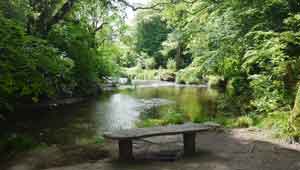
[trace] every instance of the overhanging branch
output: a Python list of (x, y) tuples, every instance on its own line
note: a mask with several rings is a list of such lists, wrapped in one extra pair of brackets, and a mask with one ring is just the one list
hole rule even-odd
[(157, 3), (150, 6), (136, 6), (132, 4), (125, 0), (116, 0), (121, 3), (122, 3), (126, 6), (130, 8), (134, 11), (141, 10), (145, 10), (149, 9), (156, 10), (158, 9), (156, 8), (161, 6), (173, 4), (172, 0), (171, 0), (168, 2)]

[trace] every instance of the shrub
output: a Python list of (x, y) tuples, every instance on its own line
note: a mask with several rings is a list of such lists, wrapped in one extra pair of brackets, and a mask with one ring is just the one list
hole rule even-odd
[(74, 64), (72, 60), (64, 56), (58, 49), (53, 47), (46, 41), (26, 34), (22, 26), (8, 19), (2, 18), (0, 15), (0, 37), (1, 35), (0, 44), (1, 61), (0, 64), (0, 91), (1, 97), (0, 106), (7, 107), (8, 104), (13, 105), (20, 101), (26, 100), (26, 102), (38, 102), (42, 96), (45, 97), (54, 97), (61, 93), (64, 87), (73, 87), (69, 84), (74, 84), (70, 80), (70, 74)]
[(174, 71), (176, 71), (176, 61), (173, 59), (168, 59), (167, 64), (167, 69)]
[[(4, 153), (4, 156), (7, 156), (10, 154), (17, 152), (21, 152), (32, 149), (38, 146), (36, 142), (34, 141), (32, 137), (27, 136), (23, 135), (14, 134), (10, 136), (1, 136), (0, 139), (0, 152), (9, 153), (6, 155)], [(2, 156), (1, 154), (0, 156)]]
[(149, 58), (145, 59), (145, 63), (144, 61), (145, 65), (145, 68), (148, 69), (154, 69), (156, 65), (156, 62), (154, 58)]
[(182, 124), (186, 120), (186, 116), (182, 113), (178, 112), (169, 111), (165, 113), (159, 118), (155, 119), (147, 119), (139, 121), (136, 123), (137, 127), (148, 127), (159, 126), (173, 124)]
[(157, 74), (158, 74), (157, 70), (139, 70), (141, 71), (136, 73), (136, 77), (134, 78), (141, 80), (156, 80), (158, 79)]
[(182, 84), (199, 84), (204, 82), (202, 78), (201, 80), (197, 69), (198, 68), (188, 67), (185, 69), (181, 70), (177, 72), (176, 78), (176, 82)]
[(211, 88), (217, 88), (222, 87), (224, 86), (223, 82), (224, 84), (224, 78), (223, 78), (220, 76), (214, 76), (210, 75), (212, 76), (208, 76), (208, 86)]
[(236, 127), (243, 128), (247, 128), (253, 125), (254, 123), (253, 119), (249, 116), (240, 116), (242, 117), (238, 117), (235, 121), (234, 126)]
[(147, 127), (160, 126), (165, 124), (164, 120), (156, 119), (145, 119), (147, 120), (143, 120), (136, 123), (136, 126), (139, 127)]
[(163, 115), (162, 119), (163, 119), (165, 124), (180, 124), (184, 123), (185, 117), (183, 113), (170, 111), (168, 112), (167, 113)]
[(300, 136), (299, 132), (291, 132), (289, 128), (289, 118), (290, 114), (289, 112), (281, 111), (277, 111), (268, 114), (262, 118), (258, 120), (257, 126), (260, 128), (271, 129), (275, 137), (286, 138), (286, 139), (290, 137)]

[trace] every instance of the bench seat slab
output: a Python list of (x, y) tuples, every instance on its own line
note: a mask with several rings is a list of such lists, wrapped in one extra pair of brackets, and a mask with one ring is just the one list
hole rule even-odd
[(126, 139), (126, 140), (133, 139), (145, 138), (154, 136), (173, 135), (179, 134), (190, 133), (200, 132), (212, 130), (219, 128), (219, 125), (211, 123), (209, 124), (205, 124), (185, 123), (187, 124), (177, 125), (161, 126), (149, 128), (139, 128), (133, 129), (117, 130), (109, 132), (105, 132), (103, 136), (106, 138), (115, 140), (119, 140)]

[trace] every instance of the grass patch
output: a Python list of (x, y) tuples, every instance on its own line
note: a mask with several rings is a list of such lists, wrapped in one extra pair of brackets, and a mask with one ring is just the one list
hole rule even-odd
[(227, 128), (243, 128), (256, 127), (262, 129), (270, 129), (274, 137), (284, 139), (290, 139), (294, 137), (300, 137), (300, 132), (291, 132), (289, 126), (289, 120), (290, 112), (273, 112), (266, 115), (245, 115), (237, 117), (221, 115), (213, 117), (212, 116), (202, 115), (195, 117), (191, 120), (186, 117), (184, 113), (174, 112), (168, 112), (159, 118), (153, 119), (148, 119), (140, 121), (137, 124), (138, 127), (145, 127), (162, 126), (172, 124), (181, 124), (185, 122), (191, 121), (195, 123), (214, 122), (219, 124)]
[(146, 127), (150, 127), (159, 126), (166, 125), (164, 120), (158, 119), (145, 119), (147, 120), (142, 120), (137, 122), (136, 125), (137, 127), (141, 128)]
[(170, 111), (160, 116), (160, 118), (154, 119), (147, 119), (139, 121), (136, 123), (137, 127), (148, 127), (159, 126), (163, 126), (173, 124), (183, 124), (185, 122), (186, 118), (186, 117), (183, 113)]

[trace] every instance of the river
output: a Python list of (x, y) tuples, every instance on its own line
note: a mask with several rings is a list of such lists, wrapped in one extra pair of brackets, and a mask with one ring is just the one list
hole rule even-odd
[(179, 112), (184, 113), (188, 121), (196, 118), (209, 116), (216, 113), (216, 105), (215, 101), (218, 93), (203, 86), (180, 86), (168, 83), (138, 83), (134, 86), (117, 90), (109, 91), (103, 93), (98, 97), (79, 104), (66, 106), (47, 111), (39, 111), (19, 113), (18, 120), (15, 120), (9, 129), (19, 135), (31, 136), (34, 140), (45, 143), (49, 145), (56, 144), (81, 144), (90, 142), (100, 137), (103, 132), (107, 130), (135, 128), (138, 121), (149, 118), (156, 118), (166, 112)]

